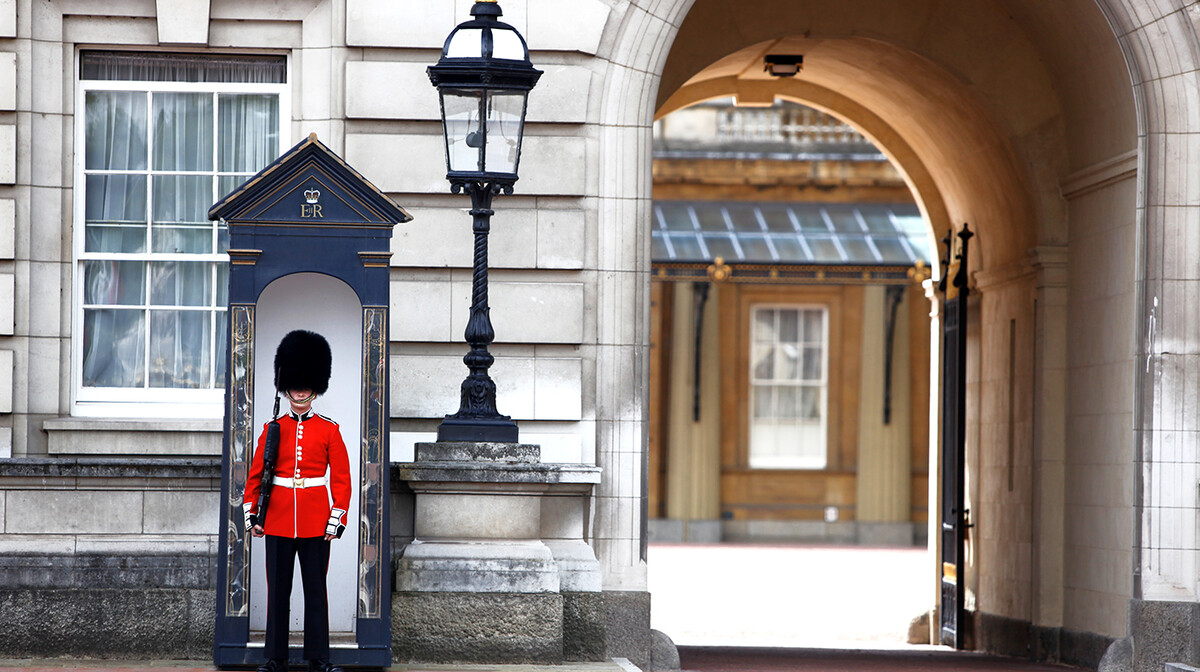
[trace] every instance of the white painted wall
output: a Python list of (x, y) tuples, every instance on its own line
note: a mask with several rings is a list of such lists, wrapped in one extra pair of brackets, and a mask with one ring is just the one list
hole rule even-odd
[[(270, 421), (274, 402), (273, 365), (275, 350), (283, 336), (296, 328), (321, 333), (329, 343), (334, 358), (328, 392), (314, 402), (312, 409), (338, 423), (349, 455), (353, 488), (346, 528), (342, 538), (332, 541), (328, 584), (331, 632), (354, 632), (357, 608), (358, 558), (359, 469), (361, 461), (362, 367), (362, 306), (353, 290), (339, 279), (316, 273), (298, 273), (275, 280), (260, 294), (255, 315), (254, 409), (256, 441), (265, 423)], [(251, 630), (265, 630), (266, 611), (265, 539), (252, 537), (252, 561)], [(303, 630), (303, 594), (298, 565), (294, 574), (291, 622), (293, 630)], [(280, 413), (288, 410), (287, 400), (282, 399)]]

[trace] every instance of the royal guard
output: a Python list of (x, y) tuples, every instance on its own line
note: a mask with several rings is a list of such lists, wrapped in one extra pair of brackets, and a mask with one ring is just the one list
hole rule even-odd
[[(300, 329), (286, 334), (277, 348), (274, 361), (276, 397), (274, 419), (265, 425), (258, 441), (244, 495), (245, 528), (255, 536), (266, 536), (267, 613), (264, 654), (267, 660), (258, 672), (287, 672), (291, 590), (294, 564), (299, 557), (304, 597), (304, 654), (310, 672), (342, 672), (329, 663), (329, 616), (326, 580), (331, 541), (343, 535), (351, 494), (351, 477), (347, 452), (337, 423), (312, 411), (313, 399), (327, 391), (332, 361), (330, 346), (321, 335)], [(287, 397), (291, 411), (280, 416), (278, 392)]]

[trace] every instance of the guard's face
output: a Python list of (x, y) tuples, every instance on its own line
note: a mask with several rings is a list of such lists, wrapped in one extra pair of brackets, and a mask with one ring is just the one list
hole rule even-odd
[(286, 395), (291, 405), (293, 411), (300, 413), (307, 411), (311, 406), (311, 404), (316, 395), (311, 389), (291, 389), (286, 391)]

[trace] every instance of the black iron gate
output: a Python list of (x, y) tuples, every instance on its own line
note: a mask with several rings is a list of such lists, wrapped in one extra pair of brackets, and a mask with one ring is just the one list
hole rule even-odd
[[(964, 558), (966, 531), (970, 527), (969, 512), (965, 507), (965, 463), (967, 327), (969, 288), (967, 251), (970, 238), (974, 235), (965, 224), (957, 236), (951, 231), (943, 241), (946, 246), (946, 270), (938, 287), (943, 294), (942, 369), (942, 425), (941, 574), (940, 643), (958, 648), (965, 648), (964, 633), (967, 626), (964, 605)], [(948, 278), (955, 261), (958, 267), (952, 278)], [(959, 240), (958, 251), (954, 250), (955, 236)]]

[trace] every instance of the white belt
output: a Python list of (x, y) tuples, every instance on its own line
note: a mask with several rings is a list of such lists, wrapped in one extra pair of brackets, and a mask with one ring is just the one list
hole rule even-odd
[(313, 487), (318, 487), (326, 485), (327, 481), (326, 476), (305, 478), (288, 478), (279, 476), (275, 476), (273, 480), (274, 485), (297, 489), (301, 489)]

